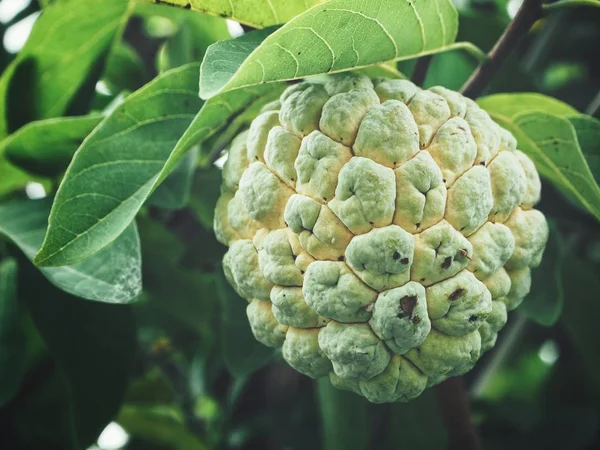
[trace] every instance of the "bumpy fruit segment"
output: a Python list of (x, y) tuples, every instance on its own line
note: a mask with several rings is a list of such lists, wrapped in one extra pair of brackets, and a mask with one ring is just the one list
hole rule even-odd
[(423, 90), (406, 80), (372, 79), (360, 74), (344, 73), (292, 85), (252, 121), (251, 127), (233, 140), (223, 171), (222, 192), (215, 215), (216, 237), (229, 248), (223, 262), (226, 277), (240, 295), (248, 300), (248, 319), (254, 335), (262, 344), (282, 348), (283, 358), (298, 371), (313, 378), (328, 376), (334, 386), (361, 394), (374, 403), (404, 401), (417, 397), (427, 387), (470, 370), (483, 352), (492, 348), (509, 312), (517, 307), (530, 290), (532, 268), (539, 266), (549, 231), (543, 214), (532, 208), (540, 199), (540, 181), (533, 162), (516, 148), (516, 140), (472, 101), (441, 86)]

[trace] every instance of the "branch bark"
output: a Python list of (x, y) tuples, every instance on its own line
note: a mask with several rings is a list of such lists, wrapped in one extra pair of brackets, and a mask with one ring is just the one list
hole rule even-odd
[(508, 56), (516, 47), (519, 42), (528, 32), (532, 26), (543, 15), (542, 0), (525, 0), (514, 18), (489, 53), (487, 59), (471, 76), (463, 86), (461, 90), (462, 94), (471, 98), (475, 98), (480, 95), (493, 77), (498, 71), (504, 61)]
[(462, 377), (455, 377), (445, 381), (435, 387), (438, 403), (442, 417), (449, 434), (449, 450), (481, 450), (482, 447), (480, 438), (471, 418), (468, 396)]
[(426, 78), (427, 73), (432, 59), (432, 55), (428, 55), (418, 59), (417, 61), (411, 77), (411, 81), (418, 86), (422, 86)]

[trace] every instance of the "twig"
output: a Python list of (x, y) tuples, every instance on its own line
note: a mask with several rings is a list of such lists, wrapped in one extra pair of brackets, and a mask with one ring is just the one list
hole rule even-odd
[(600, 91), (599, 91), (588, 106), (585, 111), (585, 113), (591, 116), (594, 116), (600, 109)]
[(471, 76), (464, 85), (461, 90), (464, 95), (471, 98), (476, 98), (481, 94), (489, 82), (499, 69), (501, 65), (507, 57), (516, 47), (521, 38), (529, 31), (531, 27), (542, 15), (542, 0), (525, 0), (514, 18), (489, 53), (487, 61), (480, 66)]
[(462, 377), (456, 377), (447, 380), (435, 387), (438, 403), (442, 417), (448, 432), (450, 441), (449, 446), (449, 450), (482, 450), (481, 442), (477, 431), (472, 421), (469, 406), (469, 402), (467, 392)]
[(479, 398), (488, 386), (492, 377), (507, 359), (513, 349), (517, 347), (517, 342), (522, 335), (528, 321), (525, 315), (520, 314), (509, 325), (505, 331), (499, 335), (497, 345), (491, 358), (485, 367), (484, 366), (478, 376), (471, 385), (470, 393), (472, 397)]
[(433, 55), (429, 55), (419, 58), (417, 61), (411, 77), (411, 81), (417, 85), (422, 86), (425, 80)]

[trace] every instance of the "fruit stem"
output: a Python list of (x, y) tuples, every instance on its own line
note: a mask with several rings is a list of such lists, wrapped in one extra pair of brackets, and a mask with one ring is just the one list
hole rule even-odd
[(417, 61), (411, 77), (411, 81), (418, 86), (422, 86), (425, 80), (433, 55), (429, 55), (419, 58)]
[(471, 98), (475, 98), (480, 95), (493, 77), (498, 71), (504, 61), (508, 56), (516, 47), (521, 38), (525, 36), (536, 21), (543, 15), (542, 0), (524, 0), (524, 1), (514, 18), (488, 54), (487, 60), (483, 64), (479, 66), (463, 86), (460, 92), (464, 95)]
[(447, 380), (435, 386), (436, 393), (441, 415), (449, 435), (449, 450), (482, 450), (481, 441), (477, 431), (472, 421), (469, 406), (469, 401), (467, 391), (462, 377), (455, 377)]

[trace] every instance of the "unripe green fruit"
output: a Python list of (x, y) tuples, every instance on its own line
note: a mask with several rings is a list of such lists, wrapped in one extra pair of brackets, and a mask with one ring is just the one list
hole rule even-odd
[(540, 200), (540, 178), (531, 160), (516, 148), (516, 140), (473, 101), (439, 86), (424, 91), (407, 80), (371, 79), (364, 75), (345, 73), (292, 85), (233, 141), (223, 171), (222, 193), (215, 216), (215, 231), (219, 240), (230, 247), (223, 262), (226, 277), (239, 294), (248, 300), (248, 318), (256, 338), (266, 346), (283, 346), (283, 357), (292, 367), (311, 377), (329, 376), (334, 386), (356, 392), (377, 403), (411, 400), (429, 386), (469, 371), (483, 352), (492, 348), (510, 310), (515, 309), (531, 289), (530, 269), (539, 265), (548, 236), (548, 226), (542, 213), (531, 208)]

